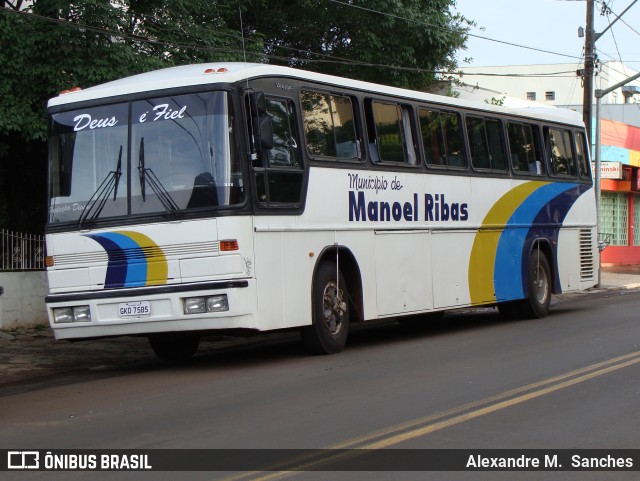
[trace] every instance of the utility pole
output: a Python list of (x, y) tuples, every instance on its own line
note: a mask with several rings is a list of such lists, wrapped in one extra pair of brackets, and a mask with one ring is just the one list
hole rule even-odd
[[(600, 252), (605, 248), (604, 241), (600, 236), (601, 174), (600, 168), (601, 164), (601, 100), (605, 95), (630, 82), (640, 78), (640, 73), (626, 79), (604, 90), (599, 89), (594, 92), (597, 100), (596, 109), (596, 127), (595, 138), (592, 143), (592, 112), (594, 91), (593, 78), (595, 59), (595, 42), (621, 18), (638, 0), (633, 0), (629, 6), (619, 15), (601, 33), (596, 33), (594, 27), (594, 0), (587, 0), (587, 10), (585, 40), (585, 56), (583, 110), (583, 117), (589, 142), (589, 146), (593, 148), (595, 143), (595, 171), (594, 186), (596, 197), (596, 226), (598, 247)], [(598, 270), (597, 287), (600, 287), (601, 279), (600, 261), (598, 261)]]
[(593, 79), (595, 59), (595, 42), (594, 19), (594, 0), (587, 0), (586, 28), (585, 35), (585, 63), (583, 81), (583, 118), (590, 147), (593, 146), (592, 139), (592, 118), (593, 96)]

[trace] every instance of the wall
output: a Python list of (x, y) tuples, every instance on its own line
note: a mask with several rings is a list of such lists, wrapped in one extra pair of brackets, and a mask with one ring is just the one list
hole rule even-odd
[(24, 327), (48, 323), (44, 299), (48, 291), (45, 271), (27, 271), (23, 272), (0, 272), (0, 284), (4, 289), (4, 293), (0, 297), (0, 328)]
[(601, 262), (603, 266), (622, 265), (640, 265), (640, 247), (620, 246), (607, 246), (601, 255)]

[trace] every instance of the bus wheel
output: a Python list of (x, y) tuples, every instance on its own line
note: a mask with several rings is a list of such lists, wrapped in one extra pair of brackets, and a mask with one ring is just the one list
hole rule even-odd
[(337, 272), (336, 263), (325, 262), (319, 266), (315, 277), (312, 292), (312, 325), (303, 329), (302, 336), (305, 347), (311, 352), (317, 354), (331, 354), (339, 352), (343, 349), (347, 339), (349, 326), (349, 308), (347, 286), (341, 273)]
[(185, 362), (192, 358), (198, 348), (200, 341), (200, 337), (198, 333), (180, 332), (156, 334), (149, 336), (149, 342), (156, 356), (166, 362), (175, 363)]
[(518, 312), (521, 318), (541, 318), (546, 317), (549, 311), (551, 296), (551, 287), (552, 283), (551, 272), (548, 261), (545, 254), (538, 249), (534, 249), (529, 256), (527, 275), (527, 283), (529, 298), (519, 301), (518, 308)]

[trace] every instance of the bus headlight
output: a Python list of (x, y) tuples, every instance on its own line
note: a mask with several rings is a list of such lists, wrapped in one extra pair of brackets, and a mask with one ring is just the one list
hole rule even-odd
[(78, 322), (90, 322), (91, 320), (90, 308), (87, 304), (82, 306), (78, 306), (57, 308), (53, 308), (53, 316), (55, 324)]
[(184, 313), (187, 314), (197, 314), (209, 312), (221, 312), (230, 310), (229, 309), (228, 301), (226, 294), (203, 297), (192, 297), (183, 299)]
[(84, 306), (78, 306), (73, 308), (73, 316), (75, 322), (90, 322), (91, 318), (90, 309), (88, 305)]
[(217, 295), (215, 296), (211, 296), (206, 298), (207, 306), (207, 312), (219, 312), (228, 311), (229, 309), (227, 295)]
[(184, 314), (193, 314), (202, 313), (206, 312), (206, 305), (204, 297), (196, 297), (192, 298), (184, 298)]

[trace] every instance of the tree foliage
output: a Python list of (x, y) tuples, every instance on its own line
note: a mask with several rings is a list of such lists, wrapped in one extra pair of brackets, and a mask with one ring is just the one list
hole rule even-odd
[(465, 46), (467, 28), (471, 24), (465, 17), (449, 12), (456, 0), (255, 0), (247, 3), (245, 13), (246, 33), (258, 32), (264, 36), (265, 48), (271, 63), (300, 66), (310, 70), (401, 87), (425, 90), (434, 82), (436, 70), (454, 71), (456, 66), (454, 53)]
[[(158, 68), (181, 64), (221, 60), (240, 60), (244, 58), (239, 32), (226, 27), (223, 19), (230, 14), (205, 0), (83, 0), (76, 2), (60, 0), (36, 0), (25, 10), (20, 10), (22, 2), (6, 1), (0, 11), (0, 91), (3, 99), (0, 106), (0, 206), (7, 206), (5, 210), (0, 209), (0, 226), (7, 225), (16, 230), (41, 231), (45, 220), (46, 174), (47, 100), (63, 90), (77, 86), (86, 87), (129, 75)], [(254, 59), (261, 59), (262, 44), (254, 41), (249, 47), (249, 56)]]
[(0, 125), (0, 224), (19, 230), (40, 231), (44, 223), (46, 196), (46, 146), (47, 128), (46, 101), (62, 90), (77, 86), (86, 87), (129, 75), (158, 68), (197, 62), (244, 60), (298, 66), (311, 70), (416, 89), (427, 89), (435, 79), (434, 71), (455, 69), (454, 53), (464, 45), (468, 19), (448, 12), (455, 0), (247, 0), (223, 1), (196, 0), (4, 0), (0, 12)]

